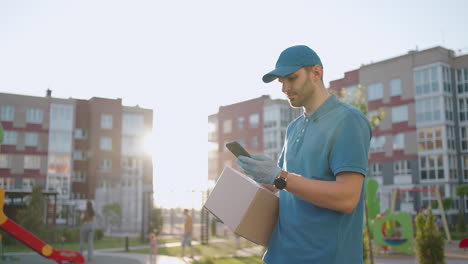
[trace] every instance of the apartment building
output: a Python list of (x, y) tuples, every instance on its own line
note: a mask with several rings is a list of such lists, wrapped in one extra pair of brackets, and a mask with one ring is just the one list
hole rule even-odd
[(237, 141), (250, 153), (262, 153), (269, 156), (275, 160), (279, 158), (284, 141), (287, 125), (302, 113), (302, 109), (296, 108), (291, 108), (287, 100), (273, 99), (266, 95), (261, 96), (261, 97), (226, 106), (221, 106), (218, 113), (210, 116), (209, 121), (210, 127), (215, 128), (210, 130), (209, 141), (217, 144), (216, 152), (209, 155), (210, 180), (215, 181), (225, 166), (237, 168), (235, 161), (235, 157), (225, 146), (226, 142)]
[[(330, 82), (330, 89), (337, 91), (343, 88), (355, 89), (359, 84), (365, 87), (367, 104), (370, 112), (382, 108), (386, 113), (385, 117), (374, 131), (370, 147), (369, 176), (374, 178), (380, 183), (381, 189), (380, 194), (382, 210), (389, 207), (392, 199), (390, 192), (394, 189), (428, 188), (439, 187), (443, 197), (455, 199), (455, 206), (448, 211), (452, 222), (459, 207), (458, 198), (455, 194), (455, 186), (468, 182), (467, 109), (468, 85), (468, 55), (457, 55), (451, 50), (441, 47), (435, 47), (426, 50), (409, 52), (401, 56), (362, 66), (358, 69), (347, 73), (343, 79)], [(430, 190), (420, 192), (403, 192), (400, 198), (399, 210), (415, 213), (422, 207), (426, 207), (437, 198)], [(468, 211), (467, 199), (463, 204), (465, 212)]]
[(77, 225), (78, 211), (83, 209), (86, 200), (93, 200), (98, 217), (98, 224), (102, 227), (109, 227), (101, 213), (105, 204), (118, 203), (122, 209), (122, 225), (118, 228), (122, 232), (130, 232), (137, 233), (147, 229), (149, 212), (152, 204), (153, 176), (151, 156), (144, 151), (144, 140), (152, 130), (152, 110), (135, 107), (122, 106), (121, 99), (92, 98), (89, 100), (53, 98), (48, 90), (46, 97), (38, 97), (0, 93), (0, 119), (5, 131), (5, 138), (0, 151), (0, 186), (8, 191), (31, 191), (32, 186), (39, 184), (47, 191), (57, 193), (57, 214), (53, 221), (59, 224)]

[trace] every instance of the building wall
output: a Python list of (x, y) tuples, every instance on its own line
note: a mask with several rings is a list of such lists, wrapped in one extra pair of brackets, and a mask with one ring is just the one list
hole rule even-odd
[[(38, 97), (0, 93), (0, 120), (6, 132), (15, 131), (18, 139), (12, 144), (4, 144), (0, 150), (0, 187), (11, 189), (30, 190), (33, 185), (40, 184), (52, 191), (58, 192), (58, 213), (68, 211), (68, 219), (62, 218), (64, 214), (57, 218), (59, 224), (78, 224), (79, 211), (84, 209), (86, 200), (93, 200), (98, 218), (102, 218), (102, 209), (105, 204), (116, 203), (122, 205), (123, 225), (116, 231), (136, 234), (148, 230), (150, 211), (152, 207), (153, 177), (152, 156), (144, 150), (145, 140), (152, 131), (153, 114), (151, 110), (138, 107), (123, 107), (120, 99), (92, 98), (88, 100), (66, 99), (55, 98), (50, 96)], [(142, 116), (141, 126), (133, 130), (123, 122), (125, 114)], [(132, 153), (122, 153), (122, 142), (124, 133), (138, 143)], [(27, 122), (26, 117), (30, 108), (39, 109), (42, 113), (42, 119), (36, 123)], [(36, 168), (25, 168), (26, 156), (39, 157)], [(26, 143), (26, 133), (37, 133), (37, 144), (28, 147)], [(137, 166), (133, 168), (123, 167), (125, 161), (130, 159), (136, 161)], [(113, 119), (110, 127), (101, 127), (103, 116), (105, 120)], [(109, 160), (110, 168), (102, 168), (103, 160)], [(14, 116), (10, 119), (7, 112), (14, 106)], [(106, 227), (106, 223), (100, 222), (100, 227)]]
[[(219, 155), (218, 164), (218, 176), (225, 166), (235, 167), (235, 156), (225, 148), (225, 144), (235, 140), (240, 142), (249, 153), (261, 153), (263, 150), (263, 106), (265, 101), (270, 97), (265, 95), (258, 98), (226, 106), (220, 106), (218, 114), (218, 151)], [(249, 117), (252, 115), (257, 115), (258, 119), (257, 126), (252, 128), (249, 124)], [(231, 127), (230, 131), (225, 131), (224, 125), (225, 127), (226, 122), (231, 123)], [(238, 121), (239, 118), (243, 118), (242, 127), (239, 126)], [(257, 142), (256, 147), (253, 141), (255, 136)]]

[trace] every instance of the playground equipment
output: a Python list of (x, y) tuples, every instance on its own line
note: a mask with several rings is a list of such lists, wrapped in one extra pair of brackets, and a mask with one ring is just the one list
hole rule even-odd
[(85, 262), (83, 257), (81, 253), (75, 251), (65, 250), (58, 250), (49, 245), (10, 219), (5, 215), (3, 210), (4, 204), (5, 193), (4, 189), (0, 189), (0, 228), (4, 230), (17, 239), (33, 250), (37, 252), (42, 256), (49, 259), (53, 260), (59, 264), (71, 263), (78, 264), (82, 264)]
[(374, 239), (374, 244), (385, 247), (391, 247), (396, 250), (408, 254), (413, 254), (413, 241), (414, 235), (411, 215), (406, 212), (395, 213), (396, 202), (401, 193), (408, 192), (418, 192), (427, 191), (431, 192), (436, 196), (442, 219), (445, 232), (448, 240), (451, 240), (451, 236), (449, 231), (444, 209), (439, 189), (437, 188), (424, 188), (396, 189), (392, 191), (392, 200), (390, 209), (384, 213), (380, 213), (380, 202), (377, 196), (378, 184), (376, 180), (372, 179), (366, 179), (366, 196), (368, 207), (369, 221)]

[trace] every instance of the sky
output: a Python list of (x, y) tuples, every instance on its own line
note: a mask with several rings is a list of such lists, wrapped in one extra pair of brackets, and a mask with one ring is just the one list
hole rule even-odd
[(38, 96), (45, 96), (46, 89), (51, 88), (53, 97), (87, 99), (93, 97), (122, 98), (123, 105), (154, 109), (154, 121), (150, 147), (153, 154), (156, 202), (165, 206), (192, 206), (197, 193), (205, 187), (207, 175), (207, 116), (217, 112), (219, 107), (266, 95), (276, 98), (285, 98), (281, 93), (279, 83), (263, 84), (261, 77), (273, 68), (281, 51), (290, 46), (301, 44), (308, 45), (318, 53), (324, 65), (324, 81), (327, 87), (330, 80), (342, 78), (346, 72), (367, 64), (405, 54), (410, 50), (442, 46), (464, 54), (468, 53), (468, 1), (460, 0), (327, 1), (299, 0), (238, 0), (234, 1), (206, 0), (168, 0), (164, 1), (120, 0), (0, 0), (0, 92)]

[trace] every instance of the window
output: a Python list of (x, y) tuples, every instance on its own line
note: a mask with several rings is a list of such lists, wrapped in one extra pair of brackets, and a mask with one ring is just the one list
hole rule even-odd
[(445, 119), (448, 121), (453, 121), (454, 119), (453, 114), (453, 110), (452, 99), (448, 97), (444, 97), (445, 107)]
[(435, 126), (437, 127), (422, 128), (418, 129), (418, 140), (419, 150), (422, 151), (428, 151), (439, 150), (443, 149), (442, 134), (442, 127), (440, 126)]
[(112, 151), (112, 138), (108, 137), (101, 137), (100, 140), (100, 150), (105, 151)]
[(226, 134), (231, 133), (232, 129), (232, 120), (228, 119), (230, 120), (224, 120), (223, 123), (223, 133)]
[(112, 115), (101, 114), (101, 129), (112, 129), (113, 127), (113, 119)]
[(374, 164), (370, 164), (370, 168), (371, 176), (375, 177), (382, 176), (382, 164), (380, 163), (372, 163)]
[(53, 174), (57, 173), (58, 174), (69, 174), (70, 172), (71, 156), (67, 154), (49, 154), (48, 169), (48, 173)]
[(34, 108), (27, 108), (26, 115), (26, 122), (28, 123), (41, 124), (43, 119), (43, 111), (42, 109)]
[(31, 190), (32, 188), (35, 184), (35, 179), (33, 178), (23, 178), (22, 181), (22, 188), (27, 190)]
[(11, 177), (1, 177), (0, 180), (0, 188), (7, 189), (13, 189), (14, 187), (14, 179)]
[(435, 180), (444, 179), (444, 165), (443, 167), (444, 162), (443, 155), (430, 155), (426, 156), (422, 156), (419, 158), (420, 166), (419, 164), (420, 170), (420, 176), (421, 180)]
[(32, 133), (29, 132), (25, 133), (25, 145), (28, 146), (37, 146), (38, 142), (38, 133)]
[(87, 139), (88, 135), (88, 134), (87, 130), (78, 128), (76, 130), (75, 128), (74, 138), (77, 139)]
[(447, 135), (447, 148), (450, 150), (455, 150), (455, 131), (453, 126), (448, 126), (446, 127)]
[(385, 136), (376, 136), (378, 137), (373, 137), (371, 138), (370, 147), (370, 152), (382, 152), (386, 141)]
[(5, 106), (1, 106), (1, 121), (13, 121), (14, 119), (14, 110), (15, 110), (13, 106), (7, 106), (3, 105)]
[(86, 172), (84, 171), (76, 171), (73, 173), (73, 177), (72, 180), (75, 182), (85, 182), (86, 180)]
[(263, 145), (265, 150), (268, 149), (273, 149), (277, 147), (276, 136), (277, 132), (275, 131), (271, 131), (269, 132), (264, 132), (264, 145)]
[(460, 138), (461, 150), (463, 151), (467, 151), (468, 149), (468, 126), (462, 126), (464, 127), (460, 127)]
[(271, 106), (269, 107), (265, 107), (264, 114), (264, 118), (263, 125), (264, 123), (264, 128), (268, 128), (275, 127), (277, 124), (279, 118), (277, 113), (278, 113), (277, 109)]
[(259, 147), (259, 141), (258, 137), (259, 138), (258, 136), (254, 136), (253, 138), (252, 136), (252, 148), (254, 149), (258, 149)]
[(2, 144), (5, 145), (16, 145), (17, 143), (17, 132), (15, 131), (4, 131), (4, 140)]
[(409, 161), (405, 160), (401, 161), (395, 161), (393, 164), (394, 174), (397, 175), (407, 175), (411, 173), (410, 165)]
[(458, 69), (457, 72), (457, 80), (456, 78), (457, 84), (457, 91), (459, 94), (468, 93), (468, 68), (464, 68), (462, 69)]
[(468, 98), (461, 98), (458, 100), (459, 110), (459, 118), (460, 122), (468, 121)]
[(462, 157), (462, 164), (463, 178), (465, 181), (468, 180), (468, 155), (466, 155)]
[(9, 156), (5, 154), (0, 154), (0, 168), (9, 168)]
[(122, 133), (128, 135), (136, 135), (140, 134), (145, 130), (144, 117), (142, 114), (126, 113), (124, 113), (122, 119), (123, 117), (122, 124)]
[(34, 155), (25, 155), (24, 158), (24, 168), (27, 169), (40, 169), (40, 156)]
[(86, 158), (86, 152), (84, 151), (79, 150), (75, 150), (73, 153), (73, 159), (76, 160), (86, 160), (87, 156)]
[(448, 155), (448, 161), (449, 175), (449, 179), (452, 180), (456, 180), (458, 179), (457, 168), (457, 159), (455, 155)]
[(391, 96), (397, 96), (401, 95), (401, 80), (399, 79), (391, 79), (390, 82)]
[(112, 161), (109, 159), (103, 159), (102, 161), (101, 159), (100, 166), (100, 170), (103, 172), (111, 172), (112, 166)]
[(393, 149), (395, 150), (400, 149), (404, 149), (404, 133), (398, 133), (393, 136)]
[(253, 114), (249, 116), (249, 127), (252, 128), (258, 128), (259, 126), (259, 114), (257, 113), (258, 114)]
[(392, 122), (395, 123), (401, 122), (408, 121), (408, 107), (407, 105), (403, 105), (403, 106), (392, 107)]
[(439, 97), (436, 97), (432, 98), (420, 99), (416, 100), (416, 107), (417, 123), (423, 123), (427, 122), (440, 121), (441, 119), (441, 114), (440, 99)]
[(414, 76), (415, 85), (416, 91), (416, 95), (421, 95), (433, 93), (439, 91), (438, 75), (438, 71), (439, 67), (434, 67), (430, 68), (417, 71), (415, 71)]
[(245, 121), (244, 117), (239, 117), (237, 120), (237, 128), (238, 130), (242, 130), (244, 127), (244, 121)]
[(373, 83), (375, 84), (370, 84), (368, 87), (368, 101), (376, 100), (378, 99), (382, 99), (383, 97), (383, 83)]

